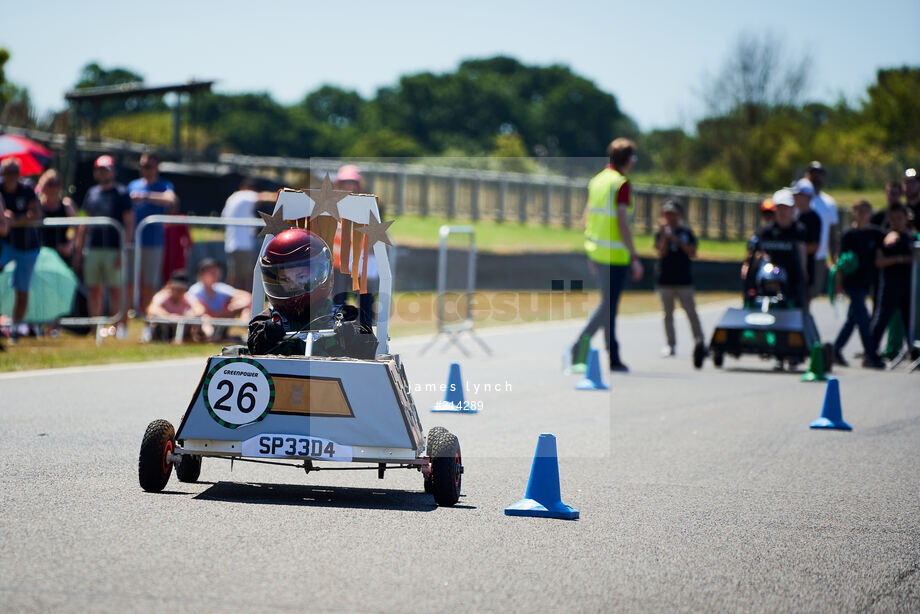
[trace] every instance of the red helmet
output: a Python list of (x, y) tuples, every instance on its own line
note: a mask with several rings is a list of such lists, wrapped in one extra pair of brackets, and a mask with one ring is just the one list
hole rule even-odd
[(313, 306), (326, 299), (331, 295), (333, 284), (333, 260), (331, 250), (320, 237), (304, 229), (292, 228), (278, 234), (269, 242), (260, 261), (264, 289), (273, 307), (287, 318), (302, 318), (309, 315)]

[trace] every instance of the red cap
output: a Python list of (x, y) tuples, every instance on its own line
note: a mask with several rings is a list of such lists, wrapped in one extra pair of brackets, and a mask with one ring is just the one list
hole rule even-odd
[(94, 167), (97, 168), (108, 168), (112, 169), (115, 167), (115, 163), (113, 157), (109, 155), (101, 155), (95, 160)]

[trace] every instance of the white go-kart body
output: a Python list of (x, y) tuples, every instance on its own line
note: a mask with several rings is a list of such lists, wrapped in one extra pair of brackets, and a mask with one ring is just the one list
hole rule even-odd
[[(174, 465), (180, 481), (196, 482), (204, 456), (274, 464), (288, 464), (311, 471), (341, 468), (346, 463), (360, 463), (377, 470), (380, 478), (388, 468), (413, 468), (423, 473), (425, 490), (433, 495), (439, 505), (453, 505), (459, 497), (462, 468), (458, 439), (438, 426), (425, 437), (400, 357), (389, 353), (387, 332), (392, 280), (385, 244), (377, 241), (372, 247), (380, 277), (376, 334), (379, 343), (374, 360), (311, 356), (313, 341), (333, 331), (292, 332), (306, 342), (305, 356), (251, 355), (229, 348), (222, 355), (209, 357), (195, 392), (177, 430), (164, 419), (152, 422), (145, 433), (139, 460), (139, 479), (145, 491), (163, 490)], [(337, 202), (339, 217), (359, 225), (380, 219), (375, 195), (348, 195)], [(281, 190), (274, 212), (297, 224), (309, 218), (315, 204), (308, 191)], [(253, 313), (265, 303), (260, 274), (256, 270), (253, 292)], [(267, 235), (262, 246), (263, 251), (273, 235)]]

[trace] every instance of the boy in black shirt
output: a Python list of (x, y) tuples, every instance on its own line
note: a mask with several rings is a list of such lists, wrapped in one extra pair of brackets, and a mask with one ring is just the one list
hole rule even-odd
[(697, 255), (697, 239), (691, 230), (682, 224), (682, 208), (675, 200), (667, 200), (662, 207), (662, 217), (659, 230), (655, 236), (655, 243), (659, 258), (657, 265), (657, 283), (664, 310), (664, 322), (667, 344), (663, 351), (663, 356), (676, 356), (676, 341), (673, 318), (675, 299), (679, 301), (690, 322), (696, 346), (703, 347), (703, 332), (695, 307), (691, 265), (691, 259)]
[(912, 246), (915, 235), (907, 231), (908, 225), (907, 211), (903, 205), (898, 204), (888, 208), (888, 220), (891, 226), (891, 231), (885, 235), (880, 246), (876, 250), (875, 264), (880, 269), (878, 294), (879, 298), (879, 305), (872, 323), (872, 356), (867, 355), (863, 365), (874, 368), (881, 368), (884, 364), (877, 358), (877, 350), (882, 336), (889, 321), (896, 310), (900, 311), (905, 330), (909, 330), (911, 273), (912, 265)]
[(793, 207), (793, 195), (790, 189), (776, 191), (773, 198), (775, 206), (775, 221), (759, 229), (750, 247), (748, 257), (742, 269), (742, 277), (747, 278), (747, 263), (751, 261), (751, 251), (763, 253), (768, 256), (771, 263), (785, 270), (787, 277), (787, 299), (797, 307), (804, 307), (807, 279), (806, 265), (805, 232), (803, 226), (795, 221)]
[(822, 289), (814, 287), (815, 273), (815, 255), (818, 250), (820, 242), (822, 223), (820, 216), (811, 208), (811, 201), (814, 195), (813, 189), (803, 182), (797, 182), (793, 188), (794, 202), (798, 222), (804, 228), (804, 239), (806, 255), (806, 271), (810, 286), (805, 298), (806, 303), (815, 296), (821, 293)]
[(851, 258), (856, 261), (856, 268), (837, 280), (850, 301), (845, 322), (841, 328), (834, 343), (835, 362), (843, 366), (848, 366), (842, 352), (853, 331), (854, 327), (858, 329), (865, 355), (870, 362), (879, 359), (874, 355), (875, 349), (872, 340), (869, 314), (866, 307), (866, 299), (873, 289), (877, 272), (875, 265), (876, 251), (881, 244), (881, 230), (869, 224), (873, 213), (871, 206), (866, 200), (860, 200), (852, 207), (853, 226), (843, 234), (841, 245), (841, 256), (837, 263), (839, 271), (844, 260)]

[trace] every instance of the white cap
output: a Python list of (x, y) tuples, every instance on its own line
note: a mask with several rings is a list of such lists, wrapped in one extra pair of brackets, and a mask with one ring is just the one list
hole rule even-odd
[(784, 188), (775, 192), (772, 198), (775, 205), (778, 206), (787, 206), (791, 207), (794, 206), (794, 199), (792, 190), (788, 188)]

